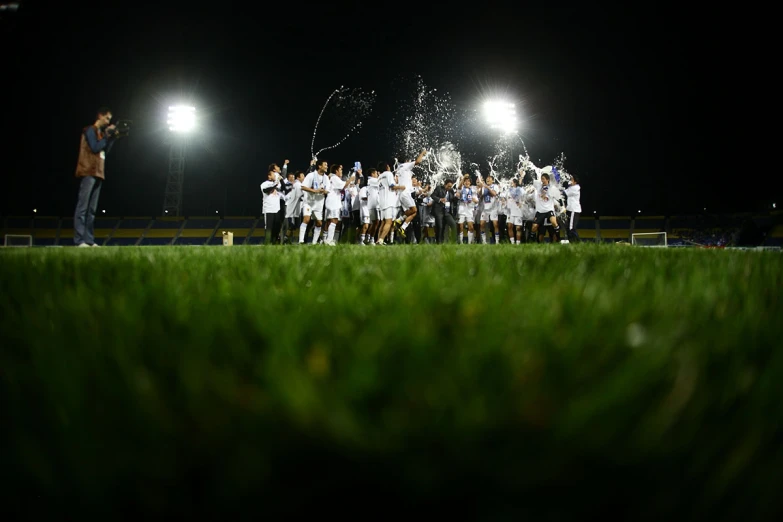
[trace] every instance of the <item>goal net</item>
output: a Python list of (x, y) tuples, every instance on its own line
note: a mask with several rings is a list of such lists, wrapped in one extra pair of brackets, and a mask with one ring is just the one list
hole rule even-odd
[(31, 235), (26, 235), (6, 234), (4, 237), (4, 247), (31, 247), (33, 243), (33, 239)]
[(660, 247), (667, 247), (668, 245), (666, 232), (653, 232), (651, 233), (633, 233), (631, 237), (631, 244), (637, 246)]

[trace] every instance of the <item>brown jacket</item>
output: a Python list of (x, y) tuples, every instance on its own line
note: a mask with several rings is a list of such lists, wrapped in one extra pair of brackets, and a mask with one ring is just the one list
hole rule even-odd
[[(95, 154), (90, 147), (85, 135), (86, 130), (90, 127), (86, 127), (81, 134), (81, 140), (75, 176), (79, 178), (83, 177), (92, 176), (102, 179), (105, 179), (104, 175), (105, 149)], [(98, 142), (104, 137), (100, 130), (94, 126)]]

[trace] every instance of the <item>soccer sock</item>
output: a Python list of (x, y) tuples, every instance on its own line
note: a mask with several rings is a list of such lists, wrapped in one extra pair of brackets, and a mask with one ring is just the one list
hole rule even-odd
[(307, 228), (307, 223), (303, 222), (300, 226), (299, 237), (299, 243), (304, 243), (305, 241), (306, 232)]
[(473, 244), (474, 238), (474, 232), (469, 231), (468, 234), (468, 244)]
[(499, 244), (500, 242), (500, 237), (499, 233), (496, 233), (495, 236), (495, 244)]
[(317, 244), (318, 240), (320, 237), (321, 231), (321, 227), (314, 227), (312, 244)]
[(486, 238), (486, 234), (485, 232), (481, 232), (481, 240), (482, 244), (486, 244), (487, 242)]
[(410, 222), (404, 222), (401, 227), (404, 230), (408, 227), (409, 223)]
[(328, 227), (327, 238), (326, 240), (330, 242), (334, 239), (336, 224), (334, 223), (330, 223)]
[(516, 243), (516, 239), (513, 237), (509, 237), (510, 242), (511, 244), (515, 244)]
[(365, 236), (366, 238), (365, 234), (361, 234), (360, 236), (360, 240), (359, 242), (360, 244), (365, 242)]

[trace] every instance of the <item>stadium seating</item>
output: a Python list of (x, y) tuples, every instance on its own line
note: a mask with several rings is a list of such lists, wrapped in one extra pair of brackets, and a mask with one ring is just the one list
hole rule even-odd
[(216, 217), (193, 217), (187, 219), (180, 235), (173, 244), (178, 245), (205, 245), (209, 243), (218, 226), (220, 219)]
[(596, 219), (591, 216), (587, 217), (580, 217), (576, 228), (581, 240), (587, 242), (593, 242), (597, 240), (596, 225)]
[(764, 246), (776, 246), (778, 247), (783, 246), (783, 224), (777, 224), (772, 227), (764, 242)]
[(630, 241), (631, 219), (630, 217), (601, 216), (598, 221), (598, 234), (602, 242)]
[(154, 219), (150, 226), (143, 235), (140, 245), (157, 245), (159, 246), (172, 244), (183, 225), (185, 221), (183, 217), (159, 217)]
[[(102, 217), (96, 217), (95, 226), (96, 243), (105, 246), (188, 245), (221, 245), (223, 240), (222, 231), (234, 232), (234, 245), (257, 245), (263, 243), (265, 234), (263, 217), (231, 216), (222, 219), (216, 216), (198, 217)], [(630, 241), (631, 232), (643, 233), (667, 231), (670, 246), (689, 245), (703, 241), (707, 244), (716, 237), (731, 236), (725, 231), (738, 228), (748, 219), (752, 219), (766, 233), (765, 246), (783, 246), (783, 212), (760, 215), (742, 214), (710, 215), (656, 216), (611, 216), (596, 218), (592, 216), (581, 217), (577, 226), (582, 241), (598, 241), (605, 242)], [(62, 218), (47, 216), (10, 216), (2, 219), (2, 234), (32, 235), (34, 246), (73, 246), (73, 217)], [(291, 230), (294, 241), (298, 236), (298, 230)], [(429, 230), (430, 237), (434, 237), (434, 230)]]

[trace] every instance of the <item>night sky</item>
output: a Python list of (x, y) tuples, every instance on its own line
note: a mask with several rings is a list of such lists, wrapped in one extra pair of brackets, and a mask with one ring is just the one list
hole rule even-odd
[(342, 85), (376, 91), (378, 98), (372, 115), (357, 135), (320, 157), (332, 163), (373, 165), (396, 154), (388, 137), (389, 123), (400, 103), (391, 85), (419, 75), (428, 86), (447, 92), (462, 110), (478, 107), (485, 95), (497, 90), (522, 105), (526, 124), (521, 130), (532, 159), (542, 167), (564, 152), (567, 170), (581, 174), (584, 214), (677, 214), (710, 211), (755, 211), (774, 200), (737, 198), (723, 187), (704, 182), (709, 173), (695, 171), (693, 161), (707, 145), (707, 107), (700, 84), (691, 80), (711, 66), (698, 56), (698, 39), (689, 28), (690, 21), (661, 11), (609, 11), (588, 7), (555, 9), (520, 4), (504, 9), (443, 7), (435, 10), (367, 2), (308, 6), (286, 1), (273, 4), (221, 2), (195, 9), (179, 4), (164, 8), (132, 3), (84, 3), (76, 8), (28, 1), (0, 22), (3, 49), (2, 118), (6, 146), (2, 214), (9, 215), (72, 215), (78, 182), (73, 178), (81, 129), (93, 122), (96, 108), (107, 104), (116, 119), (134, 119), (133, 135), (117, 142), (107, 159), (107, 175), (99, 205), (109, 215), (160, 215), (168, 164), (166, 107), (184, 100), (196, 106), (203, 121), (188, 150), (183, 215), (258, 215), (261, 205), (259, 186), (269, 163), (290, 159), (294, 168), (306, 168), (315, 119), (328, 95)]

